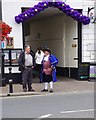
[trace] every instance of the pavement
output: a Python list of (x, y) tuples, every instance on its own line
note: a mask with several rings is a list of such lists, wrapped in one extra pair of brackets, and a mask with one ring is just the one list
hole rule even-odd
[[(87, 92), (91, 91), (94, 92), (94, 82), (93, 82), (86, 80), (78, 80), (70, 78), (61, 77), (57, 77), (58, 81), (54, 83), (54, 92), (49, 94), (62, 93), (66, 93), (75, 92), (73, 93), (78, 92)], [(12, 96), (16, 96), (31, 95), (38, 95), (47, 94), (50, 92), (42, 92), (40, 91), (44, 88), (44, 84), (43, 83), (39, 83), (39, 81), (37, 77), (36, 78), (35, 77), (33, 81), (32, 88), (36, 91), (34, 92), (23, 92), (22, 85), (20, 84), (13, 84), (13, 93), (9, 93), (9, 85), (3, 86), (5, 87), (0, 87), (0, 92), (1, 90), (0, 94), (0, 97)]]

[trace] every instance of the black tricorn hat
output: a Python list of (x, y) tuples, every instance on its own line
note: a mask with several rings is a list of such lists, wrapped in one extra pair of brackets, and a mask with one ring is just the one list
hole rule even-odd
[(50, 53), (51, 53), (53, 52), (49, 49), (51, 48), (46, 48), (45, 47), (44, 52), (47, 51)]

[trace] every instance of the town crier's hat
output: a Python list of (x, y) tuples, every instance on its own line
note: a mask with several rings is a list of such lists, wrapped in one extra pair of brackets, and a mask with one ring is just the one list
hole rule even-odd
[(53, 52), (49, 49), (51, 48), (46, 48), (45, 47), (44, 52), (47, 51), (50, 53), (51, 53)]

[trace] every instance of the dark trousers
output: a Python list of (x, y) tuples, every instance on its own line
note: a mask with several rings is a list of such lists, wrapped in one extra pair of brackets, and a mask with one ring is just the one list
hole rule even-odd
[(33, 72), (32, 68), (25, 68), (23, 72), (22, 73), (22, 81), (23, 89), (27, 89), (27, 84), (28, 86), (28, 90), (32, 89), (32, 85), (31, 87), (32, 84)]
[(42, 68), (41, 64), (36, 64), (36, 70), (39, 74), (39, 79), (41, 83), (42, 81), (41, 72), (41, 68)]

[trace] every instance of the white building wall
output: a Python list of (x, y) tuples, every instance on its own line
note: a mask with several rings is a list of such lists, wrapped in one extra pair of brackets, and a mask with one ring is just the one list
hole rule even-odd
[(22, 24), (17, 24), (15, 21), (14, 17), (19, 14), (21, 13), (21, 8), (24, 7), (31, 7), (38, 3), (38, 1), (28, 0), (3, 0), (2, 3), (2, 21), (3, 21), (12, 27), (12, 31), (9, 36), (14, 37), (14, 48), (23, 48), (23, 44), (22, 31)]
[[(17, 24), (14, 19), (15, 16), (21, 13), (21, 8), (24, 7), (31, 7), (33, 6), (39, 2), (39, 0), (2, 0), (2, 10), (3, 14), (2, 12), (3, 18), (1, 19), (12, 27), (12, 31), (10, 35), (10, 36), (14, 37), (14, 48), (23, 48), (23, 44), (22, 31), (22, 24)], [(82, 61), (85, 62), (93, 62), (94, 60), (92, 55), (94, 51), (92, 45), (92, 44), (94, 45), (95, 40), (96, 42), (96, 30), (94, 33), (94, 29), (96, 25), (89, 23), (91, 24), (84, 26), (86, 25), (82, 25), (82, 41), (83, 39), (82, 44)], [(87, 1), (83, 0), (68, 0), (65, 2), (75, 9), (83, 9), (83, 14), (86, 15), (87, 15), (88, 6), (89, 7), (93, 7), (94, 5), (94, 0), (93, 2), (90, 0)], [(64, 64), (64, 60), (62, 64), (63, 67)], [(67, 63), (66, 64), (67, 66)]]
[[(90, 25), (82, 25), (82, 62), (96, 62), (95, 56), (96, 52), (96, 46), (95, 48), (96, 42), (95, 43), (96, 39), (95, 35), (96, 37), (95, 28), (96, 24), (92, 23), (88, 24)], [(89, 6), (91, 8), (94, 7), (95, 2), (93, 1), (85, 0), (83, 3), (83, 14), (86, 15), (87, 15), (88, 9)]]
[[(12, 33), (11, 31), (10, 36), (14, 37), (14, 48), (21, 48), (23, 47), (22, 44), (23, 46), (22, 42), (23, 44), (22, 38), (23, 40), (22, 35), (22, 24), (17, 24), (14, 19), (15, 16), (21, 13), (21, 8), (24, 7), (31, 7), (38, 3), (40, 1), (38, 0), (2, 0), (2, 13), (3, 11), (2, 16), (2, 20), (8, 24), (12, 27)], [(69, 1), (65, 3), (69, 3), (67, 4), (71, 5), (71, 7), (79, 9), (80, 8), (82, 8), (82, 2), (80, 1), (76, 2), (76, 0), (72, 2), (69, 0), (67, 0)], [(79, 7), (78, 5), (79, 3)]]
[[(78, 60), (73, 59), (76, 58), (78, 58), (78, 39), (73, 40), (75, 39), (73, 38), (78, 38), (78, 23), (70, 17), (66, 17), (65, 30), (65, 67), (78, 67)], [(76, 45), (76, 47), (72, 47), (72, 45)]]

